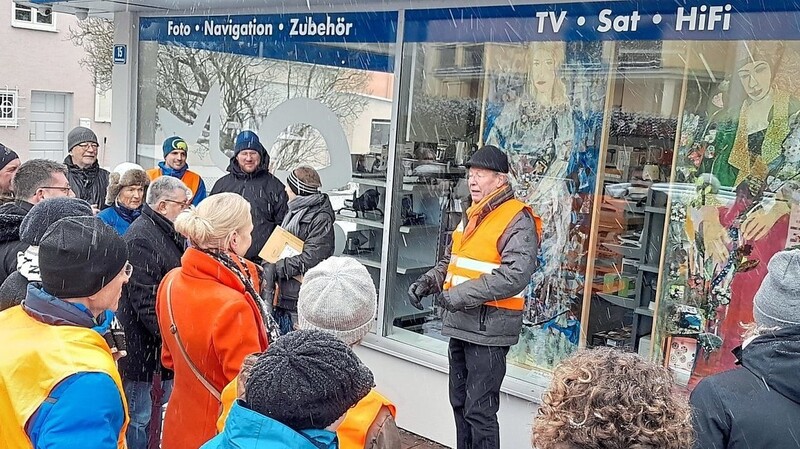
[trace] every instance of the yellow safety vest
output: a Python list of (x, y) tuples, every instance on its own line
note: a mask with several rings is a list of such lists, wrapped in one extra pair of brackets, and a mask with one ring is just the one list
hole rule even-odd
[[(121, 379), (109, 347), (103, 338), (95, 330), (74, 326), (56, 326), (43, 323), (32, 318), (19, 305), (0, 313), (0, 341), (10, 342), (0, 352), (0, 424), (0, 438), (4, 449), (32, 449), (32, 444), (25, 430), (28, 421), (60, 382), (72, 375), (82, 372), (96, 372), (108, 374), (118, 387), (124, 409), (125, 419), (118, 438), (118, 449), (125, 449), (125, 433), (128, 423), (128, 411)], [(84, 442), (90, 448), (93, 442)], [(89, 405), (86, 413), (92, 413)]]
[(367, 434), (370, 428), (377, 417), (382, 407), (387, 407), (394, 418), (396, 415), (396, 410), (394, 405), (386, 398), (373, 389), (366, 396), (347, 412), (344, 420), (337, 429), (337, 433), (340, 449), (362, 449), (365, 447)]
[[(192, 191), (193, 195), (196, 195), (200, 185), (201, 177), (197, 174), (191, 171), (187, 170), (181, 179), (182, 182)], [(147, 174), (150, 180), (152, 181), (161, 176), (162, 176), (162, 171), (160, 167), (156, 167), (149, 170), (148, 169)]]
[[(464, 282), (476, 279), (500, 267), (502, 257), (497, 248), (497, 243), (510, 223), (518, 213), (526, 209), (534, 218), (538, 235), (541, 236), (541, 220), (533, 213), (531, 208), (519, 200), (509, 199), (488, 214), (468, 238), (464, 239), (464, 231), (463, 220), (452, 234), (452, 243), (451, 256), (443, 289), (447, 290)], [(506, 309), (520, 311), (524, 309), (524, 290), (509, 298), (501, 298), (487, 301), (485, 305)]]

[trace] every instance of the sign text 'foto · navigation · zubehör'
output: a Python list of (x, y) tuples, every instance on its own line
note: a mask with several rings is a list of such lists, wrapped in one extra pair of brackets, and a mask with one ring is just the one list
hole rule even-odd
[(350, 36), (353, 31), (354, 24), (343, 17), (326, 16), (324, 22), (311, 16), (303, 17), (290, 17), (283, 20), (278, 19), (277, 23), (260, 21), (257, 16), (246, 22), (237, 22), (230, 18), (226, 19), (212, 18), (205, 19), (202, 24), (196, 22), (194, 26), (179, 20), (168, 20), (167, 25), (167, 36), (191, 37), (194, 33), (200, 33), (204, 36), (229, 37), (234, 40), (238, 40), (242, 37), (251, 36), (274, 36), (277, 32), (291, 37), (296, 36), (324, 36), (343, 37)]

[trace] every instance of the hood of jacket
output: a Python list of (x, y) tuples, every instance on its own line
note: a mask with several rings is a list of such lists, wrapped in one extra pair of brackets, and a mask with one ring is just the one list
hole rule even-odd
[(270, 161), (270, 156), (265, 150), (262, 154), (260, 152), (261, 162), (254, 173), (247, 173), (242, 170), (235, 155), (231, 157), (227, 170), (230, 173), (235, 177), (239, 179), (251, 179), (262, 175), (268, 172)]
[(254, 449), (259, 448), (282, 449), (336, 449), (338, 445), (335, 433), (325, 430), (312, 429), (298, 432), (275, 420), (249, 409), (240, 401), (236, 401), (233, 405), (222, 432), (202, 447), (204, 449), (229, 448)]
[(12, 202), (6, 203), (0, 206), (0, 243), (20, 240), (19, 231), (22, 220), (32, 208), (31, 204), (24, 201), (17, 200)]
[(302, 223), (310, 223), (318, 213), (326, 214), (330, 216), (332, 220), (335, 220), (335, 212), (333, 208), (332, 204), (328, 195), (322, 192), (324, 198), (321, 203), (309, 207), (309, 210), (303, 217), (300, 221)]
[(800, 370), (800, 326), (791, 326), (775, 331), (769, 332), (756, 338), (742, 349), (740, 359), (742, 365), (757, 377), (762, 379), (768, 387), (796, 403), (800, 404), (800, 378), (797, 374)]

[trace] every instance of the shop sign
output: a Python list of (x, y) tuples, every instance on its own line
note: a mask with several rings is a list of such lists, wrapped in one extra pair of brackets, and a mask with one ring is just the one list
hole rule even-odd
[(800, 39), (800, 7), (790, 2), (754, 2), (746, 0), (713, 2), (682, 1), (672, 2), (639, 1), (591, 2), (558, 4), (520, 5), (477, 8), (456, 8), (407, 11), (404, 37), (407, 42), (523, 42), (549, 40), (575, 41), (622, 40), (731, 40), (752, 39), (759, 40)]
[(154, 18), (141, 18), (140, 39), (147, 41), (172, 42), (185, 44), (202, 41), (207, 42), (217, 42), (221, 41), (240, 42), (265, 41), (272, 42), (323, 42), (327, 43), (346, 42), (376, 42), (392, 43), (396, 41), (397, 12), (366, 12), (360, 13), (257, 15), (197, 16)]

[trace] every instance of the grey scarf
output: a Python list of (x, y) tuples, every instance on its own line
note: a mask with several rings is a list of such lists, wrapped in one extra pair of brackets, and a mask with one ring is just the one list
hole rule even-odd
[(300, 222), (309, 208), (322, 204), (326, 200), (326, 195), (321, 193), (317, 193), (306, 196), (298, 196), (288, 202), (289, 211), (284, 218), (281, 227), (297, 237), (300, 229)]

